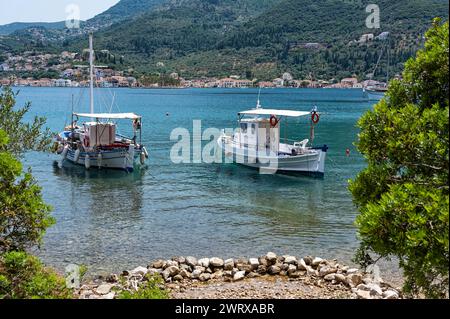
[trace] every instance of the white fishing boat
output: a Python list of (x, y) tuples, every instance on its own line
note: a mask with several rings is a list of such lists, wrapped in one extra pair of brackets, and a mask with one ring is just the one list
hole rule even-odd
[[(314, 129), (320, 118), (319, 114), (315, 108), (312, 112), (270, 109), (264, 109), (260, 106), (258, 100), (258, 107), (252, 110), (244, 111), (238, 113), (238, 119), (239, 129), (233, 134), (226, 134), (224, 130), (217, 142), (219, 147), (230, 161), (250, 167), (259, 169), (261, 173), (271, 174), (278, 173), (293, 173), (319, 176), (323, 176), (325, 172), (325, 161), (328, 148), (326, 145), (319, 147), (310, 146), (314, 139)], [(282, 121), (288, 118), (298, 118), (300, 117), (310, 117), (311, 123), (311, 130), (310, 139), (294, 142), (290, 144), (286, 138), (283, 144), (280, 134), (280, 125)]]
[[(128, 172), (133, 172), (136, 162), (144, 166), (149, 155), (146, 149), (142, 144), (142, 117), (133, 113), (94, 113), (93, 51), (93, 37), (91, 33), (89, 37), (90, 53), (90, 113), (72, 113), (72, 124), (57, 136), (57, 153), (61, 154), (63, 162), (68, 161), (74, 164), (83, 165), (86, 169), (95, 168), (103, 168), (124, 170)], [(128, 120), (132, 121), (133, 127), (133, 137), (126, 137), (118, 134), (117, 120)], [(80, 118), (90, 119), (85, 122), (81, 125), (77, 125)]]
[(385, 95), (388, 89), (388, 87), (384, 85), (385, 86), (381, 86), (379, 85), (377, 86), (369, 86), (363, 89), (365, 93), (370, 101), (378, 101), (382, 99)]

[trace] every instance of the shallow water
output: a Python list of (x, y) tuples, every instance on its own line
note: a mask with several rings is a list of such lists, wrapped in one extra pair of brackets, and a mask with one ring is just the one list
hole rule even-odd
[[(150, 152), (149, 169), (129, 174), (118, 172), (92, 170), (87, 173), (83, 168), (55, 165), (60, 158), (55, 155), (33, 153), (27, 154), (26, 160), (43, 189), (45, 200), (52, 205), (57, 224), (47, 231), (40, 255), (46, 263), (63, 270), (68, 263), (86, 264), (93, 273), (116, 271), (147, 264), (151, 260), (181, 255), (235, 257), (256, 256), (270, 251), (301, 256), (308, 254), (349, 262), (358, 244), (354, 222), (357, 213), (347, 189), (348, 180), (355, 176), (366, 164), (353, 145), (358, 133), (356, 120), (373, 105), (363, 99), (361, 90), (307, 89), (268, 89), (261, 92), (262, 107), (284, 108), (309, 111), (314, 104), (323, 114), (316, 130), (315, 144), (329, 146), (325, 177), (320, 179), (279, 175), (273, 176), (259, 175), (257, 171), (233, 164), (173, 164), (169, 158), (170, 150), (175, 143), (169, 139), (173, 128), (182, 127), (192, 130), (192, 120), (202, 120), (202, 128), (232, 128), (236, 126), (236, 113), (256, 106), (257, 90), (194, 89), (164, 90), (119, 89), (112, 91), (99, 89), (96, 112), (108, 110), (108, 96), (113, 92), (121, 112), (134, 112), (143, 115), (143, 140)], [(29, 116), (46, 116), (49, 128), (58, 132), (70, 122), (71, 96), (75, 95), (75, 112), (88, 110), (87, 90), (78, 104), (79, 89), (47, 88), (22, 88), (17, 102), (21, 105), (26, 101), (33, 101)], [(308, 119), (290, 120), (288, 127), (289, 137), (299, 140), (309, 137)], [(129, 124), (125, 122), (123, 133), (127, 133)], [(351, 150), (350, 157), (345, 156), (347, 147)]]

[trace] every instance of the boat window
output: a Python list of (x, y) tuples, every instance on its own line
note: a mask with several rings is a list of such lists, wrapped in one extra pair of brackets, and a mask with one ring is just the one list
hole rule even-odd
[(256, 128), (256, 124), (252, 124), (251, 127), (251, 134), (254, 135), (255, 135)]
[(247, 123), (241, 123), (241, 132), (243, 133), (247, 133)]

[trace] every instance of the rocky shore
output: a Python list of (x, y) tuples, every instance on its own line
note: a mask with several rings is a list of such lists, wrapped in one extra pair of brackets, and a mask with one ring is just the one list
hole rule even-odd
[(258, 258), (223, 259), (216, 257), (198, 259), (194, 257), (175, 257), (170, 260), (157, 260), (151, 263), (146, 267), (138, 267), (130, 271), (124, 271), (120, 274), (112, 274), (105, 278), (100, 278), (81, 287), (77, 292), (77, 296), (81, 299), (114, 299), (122, 291), (137, 291), (150, 276), (160, 276), (165, 283), (161, 288), (166, 289), (171, 297), (175, 299), (226, 299), (230, 298), (261, 299), (288, 299), (292, 298), (311, 299), (350, 299), (399, 299), (403, 297), (398, 289), (383, 281), (377, 266), (371, 267), (365, 271), (343, 265), (334, 260), (328, 260), (317, 257), (308, 256), (301, 258), (288, 255), (278, 256), (274, 253), (270, 252)]

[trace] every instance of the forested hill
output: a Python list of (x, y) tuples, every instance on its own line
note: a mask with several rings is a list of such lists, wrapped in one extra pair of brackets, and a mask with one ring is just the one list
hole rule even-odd
[(10, 34), (16, 31), (26, 29), (32, 27), (42, 27), (48, 29), (60, 29), (64, 28), (65, 24), (65, 22), (52, 22), (48, 23), (44, 22), (14, 22), (16, 23), (12, 23), (4, 25), (0, 25), (0, 35), (5, 35)]
[(88, 26), (102, 27), (106, 25), (110, 25), (136, 16), (146, 12), (167, 1), (165, 0), (121, 0), (115, 5), (110, 8), (104, 12), (92, 18), (87, 21)]
[[(434, 17), (441, 16), (448, 20), (448, 0), (381, 0), (375, 1), (380, 6), (381, 29), (367, 29), (365, 24), (368, 14), (364, 8), (374, 1), (350, 0), (171, 0), (156, 8), (152, 11), (126, 23), (117, 24), (95, 35), (97, 46), (125, 56), (125, 62), (142, 71), (167, 72), (176, 71), (187, 77), (204, 76), (222, 76), (233, 74), (268, 79), (290, 70), (296, 77), (339, 78), (355, 74), (362, 78), (373, 70), (384, 42), (378, 41), (362, 44), (349, 43), (353, 40), (358, 40), (364, 33), (372, 33), (376, 36), (385, 30), (391, 33), (392, 72), (400, 72), (405, 61), (414, 54), (422, 42), (422, 36)], [(377, 77), (384, 77), (386, 61), (382, 60)], [(70, 45), (79, 49), (84, 45), (83, 40)]]
[[(121, 0), (118, 4), (102, 14), (88, 21), (94, 25), (125, 18), (121, 21), (95, 32), (95, 49), (100, 50), (109, 50), (112, 56), (123, 56), (118, 64), (112, 67), (127, 69), (132, 68), (138, 72), (179, 73), (182, 77), (220, 76), (239, 75), (247, 78), (272, 79), (287, 71), (292, 73), (296, 78), (340, 79), (355, 74), (361, 79), (366, 78), (374, 69), (382, 48), (389, 45), (391, 60), (391, 73), (400, 73), (406, 60), (413, 55), (423, 43), (423, 34), (429, 28), (434, 17), (439, 16), (448, 21), (448, 0), (226, 0)], [(87, 46), (86, 34), (77, 38), (69, 38), (51, 43), (39, 42), (39, 50), (51, 49), (57, 51), (67, 50), (80, 51)], [(0, 49), (18, 47), (29, 50), (37, 47), (30, 38), (23, 44), (24, 35), (18, 35), (0, 40)], [(376, 3), (380, 9), (381, 29), (368, 29), (365, 22), (369, 14), (366, 10), (367, 4)], [(372, 34), (376, 37), (383, 32), (390, 32), (389, 42), (377, 40), (366, 42), (358, 42), (363, 34)], [(375, 77), (380, 79), (385, 78), (387, 62), (384, 54)]]

